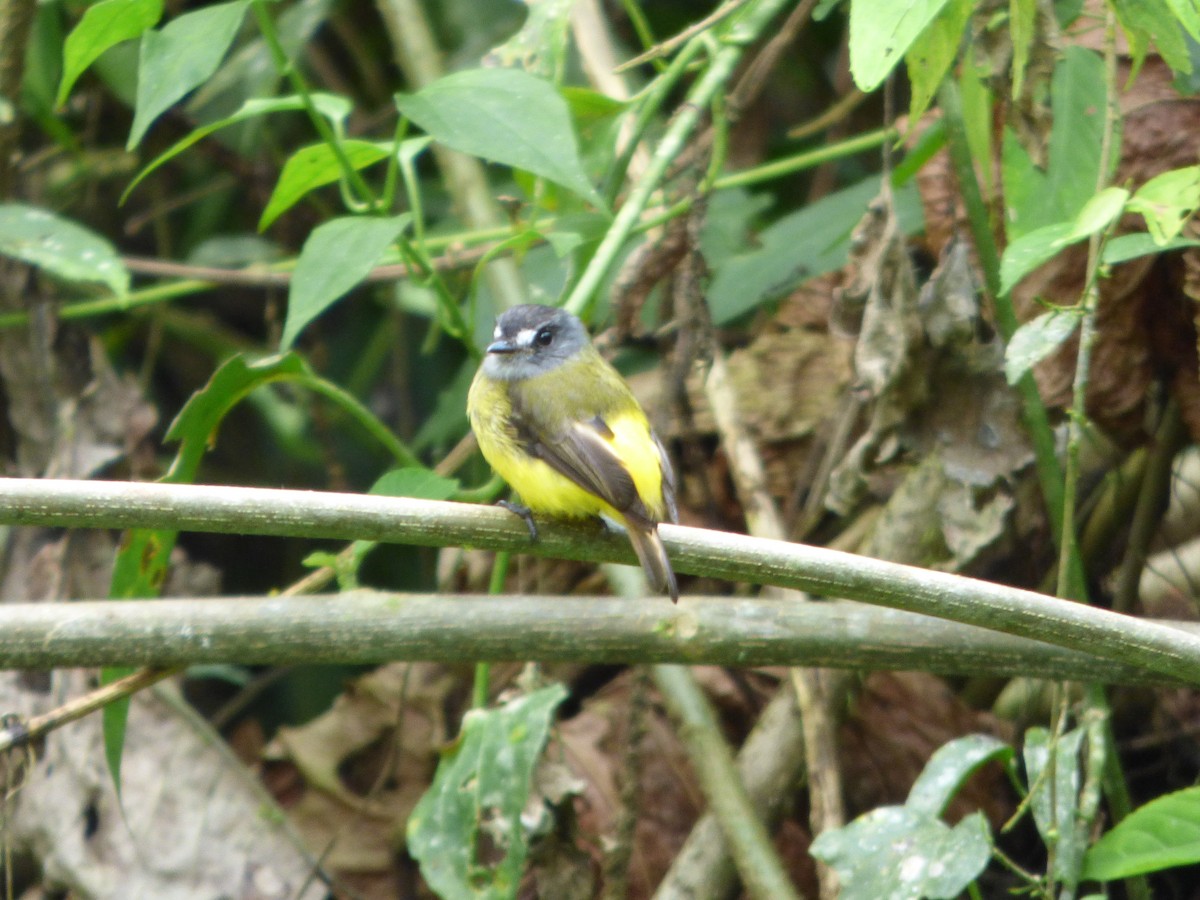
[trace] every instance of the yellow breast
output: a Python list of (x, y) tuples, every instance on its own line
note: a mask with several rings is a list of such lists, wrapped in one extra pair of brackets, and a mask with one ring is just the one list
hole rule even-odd
[[(535, 512), (566, 518), (579, 518), (604, 515), (623, 523), (625, 518), (609, 504), (526, 451), (510, 421), (511, 401), (509, 394), (510, 383), (489, 378), (479, 372), (472, 384), (468, 398), (468, 415), (482, 453), (492, 467), (519, 495), (523, 503)], [(639, 495), (653, 518), (660, 520), (666, 517), (666, 505), (663, 500), (661, 463), (645, 415), (630, 395), (631, 407), (620, 411), (606, 411), (603, 417), (611, 432), (610, 444), (632, 478)], [(555, 390), (570, 381), (570, 373), (561, 371), (564, 367), (536, 378), (558, 379), (554, 384), (547, 384), (546, 389)], [(609, 370), (623, 391), (629, 391), (614, 370)], [(586, 421), (593, 416), (580, 414), (577, 420)]]

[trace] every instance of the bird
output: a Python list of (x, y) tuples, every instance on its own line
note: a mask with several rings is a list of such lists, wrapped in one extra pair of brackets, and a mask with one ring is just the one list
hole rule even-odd
[(596, 350), (582, 321), (566, 309), (534, 304), (513, 306), (498, 315), (493, 336), (468, 392), (467, 413), (482, 455), (526, 505), (505, 504), (525, 519), (536, 539), (532, 513), (567, 519), (601, 517), (623, 525), (652, 588), (678, 602), (678, 584), (657, 527), (660, 522), (677, 522), (676, 481), (667, 453), (625, 380)]

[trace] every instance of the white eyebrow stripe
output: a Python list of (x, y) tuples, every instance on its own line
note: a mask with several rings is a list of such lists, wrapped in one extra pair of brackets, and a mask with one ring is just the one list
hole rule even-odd
[(535, 337), (537, 333), (537, 329), (522, 329), (517, 333), (515, 342), (518, 346), (527, 347), (532, 346)]
[(493, 332), (493, 339), (497, 340), (501, 339), (503, 333), (501, 326), (497, 324)]

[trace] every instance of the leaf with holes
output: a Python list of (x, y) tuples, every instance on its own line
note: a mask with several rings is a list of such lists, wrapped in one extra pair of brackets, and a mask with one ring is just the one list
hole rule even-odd
[(533, 771), (549, 734), (554, 712), (568, 692), (559, 684), (510, 701), (498, 709), (468, 711), (458, 740), (443, 755), (432, 783), (411, 814), (407, 825), (408, 851), (419, 861), (422, 873), (432, 889), (444, 898), (515, 898), (528, 852), (528, 837), (522, 815), (529, 798)]

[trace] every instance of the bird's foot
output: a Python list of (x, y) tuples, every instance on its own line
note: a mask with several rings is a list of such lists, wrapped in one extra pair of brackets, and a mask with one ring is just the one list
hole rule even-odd
[(538, 531), (532, 515), (531, 511), (528, 507), (506, 500), (499, 500), (497, 505), (520, 517), (525, 523), (529, 531), (533, 541), (538, 541)]

